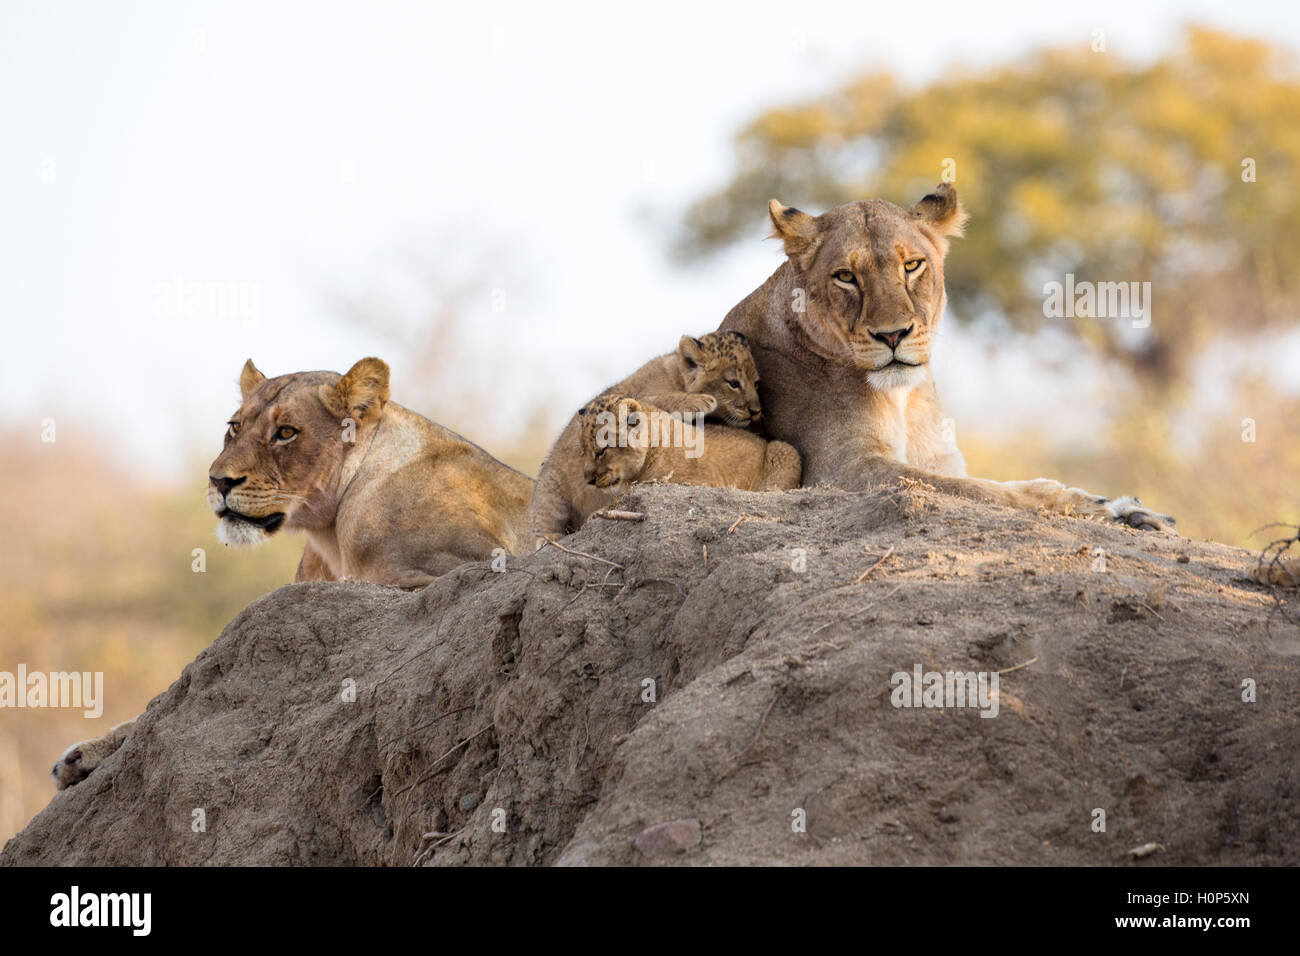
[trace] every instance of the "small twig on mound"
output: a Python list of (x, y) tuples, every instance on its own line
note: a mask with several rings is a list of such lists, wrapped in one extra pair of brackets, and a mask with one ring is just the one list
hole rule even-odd
[(447, 717), (466, 711), (474, 709), (473, 705), (467, 705), (442, 713), (425, 724), (416, 727), (398, 736), (382, 742), (377, 745), (381, 747), (385, 747), (412, 734), (429, 727)]
[(491, 723), (484, 728), (465, 739), (451, 748), (433, 762), (430, 771), (411, 783), (395, 791), (392, 795), (395, 797), (432, 778), (438, 771), (438, 765), (449, 756), (486, 732), (494, 728), (495, 724)]
[(630, 590), (635, 590), (646, 585), (656, 583), (666, 584), (674, 587), (683, 598), (688, 597), (687, 593), (680, 583), (674, 580), (665, 578), (640, 578), (627, 583), (624, 587)]
[(726, 533), (729, 535), (735, 531), (741, 524), (749, 520), (753, 520), (751, 515), (746, 514), (742, 514), (728, 529)]
[[(616, 582), (603, 581), (598, 583), (594, 582), (585, 582), (574, 596), (561, 607), (561, 613), (574, 603), (585, 593), (589, 590), (613, 587), (623, 589), (627, 585)], [(611, 568), (606, 577), (616, 569)]]
[(728, 529), (726, 533), (728, 536), (735, 531), (741, 524), (752, 521), (774, 523), (776, 519), (764, 516), (756, 516), (743, 513)]
[(592, 516), (608, 520), (634, 522), (644, 521), (645, 513), (620, 510), (603, 510), (594, 512)]
[(812, 633), (814, 635), (825, 629), (837, 623), (840, 623), (870, 608), (881, 601), (887, 599), (899, 590), (904, 585), (900, 583), (887, 594), (860, 607), (840, 617), (831, 620), (813, 630)]
[(863, 582), (869, 575), (886, 561), (894, 552), (895, 548), (891, 545), (883, 555), (857, 578), (854, 583), (859, 584)]
[(412, 866), (418, 866), (423, 858), (427, 855), (429, 855), (440, 846), (462, 833), (464, 828), (448, 833), (437, 832), (427, 833), (422, 835), (422, 840), (432, 839), (438, 836), (442, 838), (419, 852), (413, 861)]
[(411, 663), (417, 659), (433, 651), (439, 644), (438, 638), (442, 637), (445, 620), (439, 624), (435, 637), (426, 647), (407, 658), (400, 663), (384, 677), (376, 683), (374, 690), (377, 692), (378, 688), (382, 686), (403, 670)]
[(458, 836), (463, 832), (464, 828), (447, 834), (440, 840), (429, 847), (431, 851), (448, 842), (452, 839)]
[(1006, 669), (995, 672), (1000, 675), (1010, 673), (1030, 665), (1038, 661), (1039, 657), (1035, 656), (1035, 657), (1022, 663)]
[(758, 743), (770, 713), (783, 694), (783, 690), (778, 690), (776, 694), (763, 713), (754, 736), (747, 746), (733, 759), (732, 766), (718, 779), (723, 779), (739, 768), (741, 759)]
[(626, 570), (624, 565), (599, 557), (599, 556), (567, 548), (553, 539), (547, 538), (547, 544), (556, 548), (564, 553), (593, 560), (619, 570)]
[(1148, 611), (1162, 621), (1167, 623), (1165, 619), (1153, 608), (1148, 604), (1146, 602), (1138, 601), (1136, 605)]

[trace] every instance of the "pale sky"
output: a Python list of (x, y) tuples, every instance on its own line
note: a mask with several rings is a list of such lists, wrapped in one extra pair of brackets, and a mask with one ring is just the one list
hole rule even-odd
[[(401, 285), (400, 258), (428, 248), (482, 286), (469, 297), (473, 323), (454, 360), (466, 377), (507, 369), (498, 415), (509, 421), (529, 399), (574, 405), (691, 332), (706, 331), (777, 266), (780, 253), (761, 228), (734, 250), (685, 270), (666, 257), (671, 232), (691, 199), (726, 180), (734, 132), (762, 108), (818, 92), (864, 68), (887, 68), (923, 82), (956, 61), (976, 65), (1003, 60), (1040, 43), (1087, 43), (1100, 27), (1114, 52), (1138, 58), (1159, 54), (1189, 19), (1300, 46), (1300, 16), (1294, 3), (1087, 3), (1068, 10), (1041, 2), (943, 5), (789, 2), (616, 4), (51, 2), (4, 2), (0, 17), (0, 310), (7, 339), (0, 396), (4, 419), (30, 424), (34, 441), (43, 417), (55, 416), (63, 435), (95, 430), (179, 478), (194, 449), (217, 451), (240, 365), (250, 355), (268, 375), (321, 367), (341, 371), (363, 355), (378, 354), (393, 365), (393, 395), (400, 402), (410, 363), (377, 333), (342, 320), (335, 299)], [(950, 324), (940, 352), (940, 383), (959, 424), (993, 370), (969, 359), (981, 346)], [(1002, 373), (1003, 395), (1033, 412), (1039, 383)], [(206, 428), (197, 442), (184, 430)]]

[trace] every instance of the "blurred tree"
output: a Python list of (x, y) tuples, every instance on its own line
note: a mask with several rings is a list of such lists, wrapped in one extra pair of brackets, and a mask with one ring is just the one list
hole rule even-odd
[(463, 231), (449, 231), (408, 242), (387, 255), (369, 282), (359, 289), (335, 290), (330, 296), (330, 308), (351, 330), (364, 329), (385, 343), (378, 354), (402, 365), (392, 387), (394, 400), (473, 440), (506, 463), (533, 476), (563, 418), (548, 391), (546, 375), (527, 348), (526, 335), (531, 331), (513, 302), (528, 293), (528, 269), (516, 251), (507, 252), (505, 244), (467, 241)]
[[(1190, 360), (1216, 336), (1238, 336), (1294, 321), (1300, 291), (1300, 85), (1290, 53), (1268, 44), (1195, 27), (1187, 29), (1175, 51), (1147, 67), (1125, 63), (1117, 54), (1081, 47), (1037, 52), (1018, 64), (977, 72), (954, 71), (925, 87), (909, 90), (884, 73), (863, 76), (816, 100), (764, 111), (738, 134), (735, 172), (727, 186), (693, 204), (677, 252), (694, 257), (733, 241), (763, 221), (769, 197), (814, 211), (877, 195), (910, 205), (949, 171), (973, 219), (946, 269), (948, 292), (957, 319), (999, 315), (1025, 331), (1050, 323), (1069, 325), (1084, 342), (1133, 369), (1145, 386), (1158, 394), (1187, 374)], [(1066, 274), (1094, 282), (1151, 281), (1154, 307), (1151, 325), (1142, 331), (1123, 321), (1044, 318), (1044, 282), (1063, 282)], [(1254, 182), (1243, 177), (1245, 161), (1253, 160)]]

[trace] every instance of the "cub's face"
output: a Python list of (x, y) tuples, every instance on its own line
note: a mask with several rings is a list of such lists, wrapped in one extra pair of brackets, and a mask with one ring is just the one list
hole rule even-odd
[(640, 476), (645, 464), (648, 448), (648, 409), (632, 399), (613, 397), (594, 401), (579, 411), (581, 426), (580, 437), (583, 456), (583, 471), (585, 483), (618, 495)]
[(688, 392), (713, 396), (718, 406), (711, 416), (733, 426), (743, 427), (758, 420), (761, 414), (761, 403), (758, 392), (758, 372), (746, 339), (741, 332), (728, 331), (710, 333), (697, 338), (684, 336), (679, 343), (678, 357)]
[[(344, 376), (329, 372), (306, 372), (266, 379), (249, 361), (240, 379), (243, 402), (227, 422), (223, 451), (210, 465), (207, 502), (219, 520), (217, 535), (223, 543), (235, 546), (258, 545), (283, 527), (306, 529), (329, 527), (337, 510), (338, 476), (346, 452), (360, 439), (365, 440), (387, 397), (387, 366), (376, 359), (365, 359)], [(377, 377), (382, 377), (382, 397), (372, 388)], [(367, 395), (366, 401), (357, 402), (359, 392)]]
[(881, 199), (846, 204), (816, 217), (773, 201), (769, 209), (776, 234), (782, 238), (794, 272), (796, 288), (805, 292), (802, 312), (792, 302), (792, 315), (812, 350), (826, 358), (848, 362), (865, 371), (869, 386), (881, 390), (910, 387), (922, 381), (931, 357), (933, 337), (944, 307), (943, 264), (948, 236), (959, 235), (965, 218), (953, 189), (944, 183), (909, 212)]

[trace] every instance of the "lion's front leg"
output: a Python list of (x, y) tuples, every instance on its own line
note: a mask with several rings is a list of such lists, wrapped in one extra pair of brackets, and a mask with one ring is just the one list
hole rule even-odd
[(646, 403), (667, 412), (684, 415), (695, 414), (710, 415), (717, 409), (717, 401), (713, 396), (706, 393), (697, 393), (675, 392), (650, 396), (644, 399)]
[(89, 739), (70, 746), (53, 766), (51, 773), (57, 789), (62, 790), (81, 782), (104, 760), (119, 748), (133, 728), (138, 717), (118, 724), (99, 737)]
[(326, 561), (312, 545), (309, 540), (305, 545), (294, 580), (295, 583), (318, 581), (334, 581), (338, 580)]
[[(1174, 517), (1148, 510), (1139, 499), (1128, 496), (1111, 499), (1050, 479), (1042, 478), (1024, 481), (1007, 481), (940, 475), (899, 463), (884, 456), (872, 456), (864, 462), (859, 474), (870, 486), (892, 484), (902, 479), (924, 483), (945, 494), (1025, 510), (1044, 510), (1054, 514), (1081, 517), (1097, 517), (1116, 521), (1137, 529), (1177, 534)], [(833, 482), (847, 488), (851, 484)]]
[(1074, 487), (1069, 487), (1053, 479), (1040, 478), (1028, 481), (998, 482), (1024, 501), (1022, 507), (1041, 508), (1057, 514), (1084, 517), (1098, 517), (1114, 520), (1139, 530), (1177, 534), (1174, 517), (1149, 510), (1137, 497), (1127, 496), (1111, 499)]

